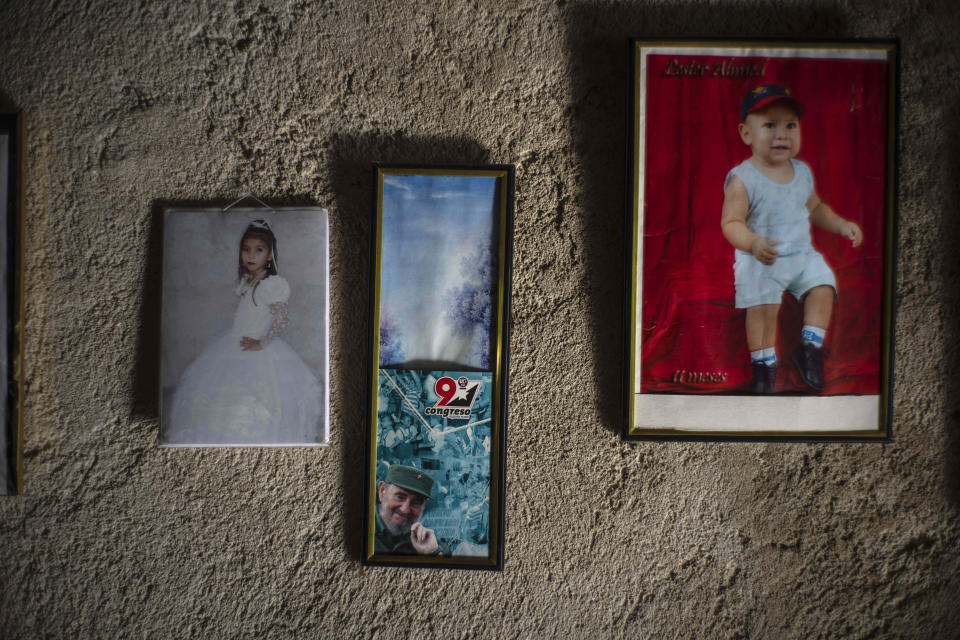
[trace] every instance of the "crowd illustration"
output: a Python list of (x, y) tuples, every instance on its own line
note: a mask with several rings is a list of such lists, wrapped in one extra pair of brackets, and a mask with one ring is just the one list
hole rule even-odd
[[(379, 375), (377, 448), (377, 482), (383, 481), (391, 465), (403, 465), (424, 471), (435, 481), (421, 518), (423, 525), (435, 531), (438, 538), (450, 548), (454, 555), (486, 556), (489, 538), (492, 402), (492, 376), (488, 373), (472, 373), (381, 369)], [(455, 379), (461, 375), (483, 380), (468, 419), (457, 419), (425, 415), (425, 409), (439, 401), (433, 387), (438, 379), (448, 376)]]

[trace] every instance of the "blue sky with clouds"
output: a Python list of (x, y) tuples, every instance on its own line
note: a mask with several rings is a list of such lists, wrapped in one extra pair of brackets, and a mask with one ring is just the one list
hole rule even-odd
[(481, 245), (491, 246), (494, 235), (494, 206), (497, 183), (496, 177), (460, 176), (405, 175), (393, 174), (384, 176), (380, 287), (381, 314), (389, 315), (398, 327), (404, 343), (406, 360), (424, 359), (471, 363), (469, 351), (474, 336), (454, 336), (445, 314), (449, 304), (448, 294), (465, 282), (461, 262)]

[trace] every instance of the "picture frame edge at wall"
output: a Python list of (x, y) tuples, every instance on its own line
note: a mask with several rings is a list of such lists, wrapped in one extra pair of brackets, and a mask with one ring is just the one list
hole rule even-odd
[(24, 420), (25, 386), (24, 382), (25, 342), (24, 338), (25, 324), (24, 266), (25, 254), (23, 248), (26, 238), (26, 186), (27, 160), (26, 156), (27, 120), (25, 112), (0, 99), (0, 120), (2, 129), (9, 137), (11, 146), (8, 167), (8, 190), (6, 230), (10, 249), (7, 256), (7, 280), (8, 330), (7, 337), (8, 359), (8, 378), (5, 383), (8, 405), (3, 427), (9, 437), (13, 439), (13, 450), (6, 463), (12, 467), (4, 483), (9, 483), (7, 496), (23, 495), (25, 490), (24, 465)]

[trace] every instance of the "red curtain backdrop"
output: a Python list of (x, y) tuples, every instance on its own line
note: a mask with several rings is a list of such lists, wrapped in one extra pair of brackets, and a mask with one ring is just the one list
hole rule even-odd
[[(737, 133), (740, 105), (746, 91), (772, 81), (790, 88), (807, 109), (801, 121), (802, 146), (797, 158), (811, 166), (818, 195), (842, 217), (856, 221), (864, 231), (864, 243), (853, 249), (847, 239), (813, 227), (813, 241), (837, 276), (839, 297), (826, 335), (825, 395), (878, 393), (880, 381), (883, 264), (882, 259), (886, 188), (888, 62), (861, 60), (650, 55), (645, 86), (645, 180), (643, 208), (642, 305), (641, 320), (641, 392), (743, 393), (750, 377), (744, 310), (734, 309), (733, 248), (722, 235), (720, 224), (724, 179), (728, 171), (751, 155)], [(786, 293), (780, 312), (777, 351), (780, 368), (778, 391), (806, 391), (789, 360), (799, 341), (803, 309)], [(762, 77), (713, 77), (717, 64), (762, 66)]]

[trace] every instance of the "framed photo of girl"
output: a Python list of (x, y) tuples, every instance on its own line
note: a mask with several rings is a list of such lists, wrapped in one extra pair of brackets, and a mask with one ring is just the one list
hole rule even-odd
[(0, 396), (0, 415), (2, 419), (0, 430), (0, 495), (15, 495), (23, 493), (23, 424), (22, 336), (23, 300), (22, 293), (23, 253), (22, 248), (24, 215), (23, 205), (25, 165), (24, 142), (25, 120), (22, 114), (0, 100), (0, 222), (0, 326), (0, 379), (4, 383)]
[(314, 446), (328, 443), (328, 237), (327, 214), (322, 208), (286, 208), (168, 209), (164, 212), (163, 279), (161, 334), (161, 417), (160, 444), (167, 446)]
[(710, 439), (714, 438), (882, 441), (890, 438), (896, 183), (896, 128), (898, 89), (898, 43), (891, 41), (788, 42), (782, 41), (631, 40), (630, 192), (627, 205), (624, 403), (625, 438)]
[(500, 569), (503, 561), (503, 498), (511, 277), (514, 168), (508, 164), (476, 167), (439, 167), (380, 165), (374, 167), (370, 360), (370, 423), (368, 433), (364, 564)]

